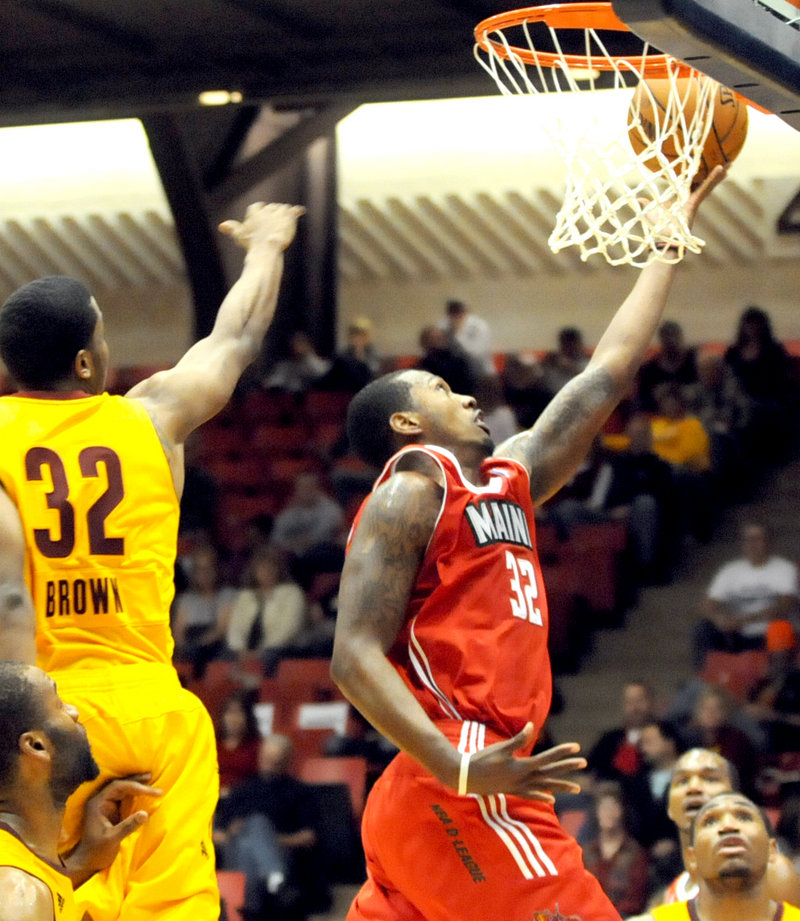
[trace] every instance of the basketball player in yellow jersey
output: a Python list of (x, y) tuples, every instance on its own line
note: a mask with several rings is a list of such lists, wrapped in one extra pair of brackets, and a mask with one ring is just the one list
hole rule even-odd
[[(75, 921), (79, 919), (73, 895), (73, 881), (80, 883), (97, 867), (111, 862), (122, 839), (141, 826), (147, 817), (145, 812), (134, 813), (114, 826), (106, 816), (133, 794), (157, 792), (132, 779), (119, 780), (108, 785), (90, 801), (84, 825), (84, 839), (67, 864), (59, 855), (58, 840), (66, 799), (80, 784), (97, 776), (98, 768), (93, 759), (85, 729), (77, 722), (77, 711), (60, 701), (53, 681), (35, 667), (13, 663), (0, 663), (0, 921)], [(0, 527), (0, 545), (4, 540)]]
[(641, 918), (655, 921), (796, 921), (800, 921), (800, 909), (788, 903), (771, 901), (767, 888), (767, 870), (777, 855), (776, 843), (759, 808), (742, 794), (729, 792), (713, 796), (700, 810), (692, 823), (691, 842), (687, 852), (687, 868), (698, 882), (699, 892), (692, 900), (657, 907)]
[[(140, 835), (125, 841), (114, 864), (79, 889), (79, 907), (95, 921), (151, 921), (218, 921), (219, 902), (210, 829), (218, 791), (215, 740), (210, 720), (200, 701), (182, 688), (171, 664), (173, 643), (169, 628), (180, 495), (183, 487), (183, 444), (189, 433), (225, 406), (243, 370), (256, 358), (275, 309), (285, 250), (294, 236), (299, 207), (256, 204), (249, 207), (243, 222), (230, 221), (220, 226), (247, 250), (242, 274), (223, 302), (211, 334), (193, 346), (173, 369), (155, 374), (119, 398), (104, 393), (108, 356), (100, 309), (81, 283), (59, 276), (34, 281), (12, 294), (0, 312), (0, 355), (21, 391), (0, 401), (0, 482), (18, 511), (24, 530), (26, 578), (35, 607), (37, 663), (54, 677), (65, 700), (78, 707), (103, 777), (145, 773), (165, 792)], [(74, 841), (81, 802), (89, 791), (83, 788), (70, 801), (64, 826)], [(0, 658), (21, 654), (19, 630), (0, 635)]]

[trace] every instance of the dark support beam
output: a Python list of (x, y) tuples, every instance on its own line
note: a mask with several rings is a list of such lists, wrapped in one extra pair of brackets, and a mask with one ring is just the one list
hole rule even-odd
[(147, 116), (142, 120), (173, 216), (183, 252), (195, 308), (195, 336), (199, 339), (208, 334), (212, 327), (220, 304), (227, 292), (228, 286), (219, 253), (216, 232), (211, 226), (207, 205), (195, 165), (189, 154), (183, 134), (175, 117), (161, 114)]
[(353, 111), (354, 106), (331, 105), (306, 118), (245, 161), (216, 186), (209, 197), (212, 210), (217, 211), (225, 207), (228, 203), (244, 194), (258, 182), (301, 155), (312, 142), (330, 133), (337, 123)]
[(338, 231), (337, 224), (338, 204), (336, 135), (332, 130), (328, 137), (321, 138), (311, 145), (305, 154), (305, 180), (304, 203), (308, 213), (303, 217), (304, 226), (303, 243), (304, 265), (303, 270), (306, 325), (319, 351), (325, 355), (332, 355), (336, 348), (337, 303), (337, 251)]
[(244, 106), (237, 111), (232, 124), (227, 133), (215, 157), (203, 174), (203, 186), (206, 192), (214, 189), (229, 174), (232, 164), (242, 145), (260, 110), (258, 106)]

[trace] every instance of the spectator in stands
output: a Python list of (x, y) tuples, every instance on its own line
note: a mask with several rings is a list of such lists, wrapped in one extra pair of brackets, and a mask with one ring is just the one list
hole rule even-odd
[(662, 323), (658, 332), (660, 347), (656, 354), (649, 360), (643, 364), (637, 378), (637, 407), (644, 412), (653, 413), (658, 409), (656, 394), (657, 388), (666, 383), (676, 384), (683, 389), (687, 398), (698, 380), (697, 358), (695, 349), (685, 346), (682, 327), (675, 321), (667, 320)]
[(700, 420), (711, 441), (711, 466), (719, 482), (722, 494), (731, 497), (743, 496), (753, 479), (750, 462), (745, 449), (745, 434), (749, 417), (747, 401), (735, 377), (719, 355), (709, 353), (697, 356), (697, 380), (689, 408)]
[(707, 652), (712, 649), (735, 652), (747, 649), (764, 649), (766, 645), (766, 632), (770, 621), (791, 619), (797, 609), (798, 595), (798, 569), (794, 562), (772, 554), (770, 536), (766, 527), (763, 523), (747, 522), (740, 529), (742, 557), (724, 565), (713, 578), (703, 605), (704, 618), (697, 626), (694, 636), (694, 664), (698, 670), (702, 668)]
[[(497, 373), (493, 361), (492, 336), (489, 325), (485, 320), (471, 312), (461, 300), (450, 299), (446, 304), (446, 315), (440, 327), (445, 331), (450, 347), (458, 350), (466, 356), (471, 366), (472, 374), (475, 378), (485, 375), (493, 375)], [(459, 392), (472, 393), (472, 389)]]
[(277, 666), (284, 648), (290, 647), (306, 623), (306, 598), (301, 588), (287, 577), (282, 555), (272, 546), (260, 546), (254, 551), (249, 569), (249, 587), (240, 590), (235, 597), (227, 630), (226, 639), (228, 649), (236, 655), (241, 666), (249, 661), (260, 660), (267, 675)]
[(653, 450), (676, 469), (694, 473), (703, 473), (711, 469), (710, 440), (698, 417), (689, 412), (687, 399), (679, 385), (668, 383), (660, 386), (655, 393), (657, 412), (652, 416)]
[(263, 382), (263, 386), (268, 389), (273, 388), (296, 394), (304, 394), (316, 384), (330, 368), (331, 362), (317, 354), (310, 336), (305, 331), (297, 330), (290, 337), (289, 349), (290, 353), (288, 357), (277, 362), (272, 371)]
[(798, 653), (800, 649), (792, 624), (782, 620), (774, 620), (767, 626), (766, 643), (768, 655), (767, 675), (754, 687), (749, 696), (748, 712), (762, 725), (767, 738), (767, 750), (771, 756), (800, 752), (800, 666), (798, 662)]
[(589, 360), (589, 356), (584, 346), (582, 334), (576, 327), (565, 327), (558, 332), (558, 346), (557, 350), (546, 353), (541, 362), (540, 368), (541, 374), (540, 385), (550, 398), (568, 382), (585, 368)]
[(706, 543), (711, 537), (716, 511), (711, 472), (711, 447), (709, 437), (699, 419), (688, 411), (688, 403), (680, 385), (668, 382), (656, 390), (658, 412), (652, 417), (653, 451), (671, 465), (680, 510), (684, 517), (682, 529)]
[(673, 771), (683, 747), (676, 726), (665, 720), (652, 720), (642, 727), (639, 742), (639, 746), (645, 766), (643, 773), (627, 782), (623, 786), (631, 817), (631, 831), (640, 843), (647, 848), (650, 856), (652, 886), (663, 889), (682, 869), (680, 842), (676, 829), (668, 814), (668, 792)]
[(603, 733), (591, 750), (587, 757), (589, 770), (595, 778), (623, 782), (643, 772), (644, 763), (639, 747), (642, 728), (654, 718), (654, 696), (651, 687), (644, 682), (632, 681), (625, 684), (622, 695), (622, 725)]
[(355, 393), (367, 384), (380, 372), (382, 363), (372, 340), (373, 328), (368, 317), (360, 316), (354, 318), (347, 326), (347, 343), (344, 349), (336, 354), (329, 370), (318, 382), (319, 389)]
[(176, 661), (192, 663), (194, 679), (202, 679), (208, 662), (221, 656), (225, 650), (225, 638), (236, 593), (234, 588), (220, 584), (217, 553), (215, 548), (208, 544), (201, 544), (192, 551), (187, 562), (188, 588), (176, 596), (173, 618), (173, 631)]
[(217, 727), (217, 747), (220, 777), (220, 798), (227, 796), (234, 787), (258, 774), (258, 759), (261, 739), (253, 709), (254, 700), (252, 694), (240, 690), (228, 698), (220, 714)]
[(786, 350), (774, 337), (769, 316), (764, 310), (751, 305), (741, 314), (736, 340), (725, 352), (725, 363), (737, 381), (749, 404), (749, 444), (766, 460), (775, 460), (787, 442), (787, 422), (786, 415), (792, 393), (789, 360)]
[(483, 421), (488, 427), (494, 443), (499, 444), (516, 434), (520, 429), (514, 412), (506, 401), (501, 380), (497, 375), (484, 375), (476, 382), (475, 397), (483, 413)]
[(698, 694), (689, 724), (682, 729), (683, 744), (687, 748), (703, 748), (717, 752), (724, 758), (736, 766), (742, 791), (753, 797), (758, 796), (755, 783), (760, 764), (759, 752), (747, 733), (731, 723), (731, 713), (734, 708), (733, 702), (724, 689), (714, 685), (707, 685)]
[(290, 556), (293, 575), (305, 589), (309, 588), (316, 572), (340, 571), (343, 561), (343, 546), (346, 538), (344, 512), (340, 505), (322, 489), (319, 476), (313, 472), (303, 472), (296, 477), (293, 492), (287, 504), (275, 518), (270, 543)]
[(423, 354), (416, 366), (446, 380), (455, 393), (473, 394), (477, 376), (469, 360), (463, 352), (449, 342), (445, 330), (431, 324), (420, 331), (419, 341)]
[(258, 774), (234, 787), (218, 808), (214, 838), (224, 868), (246, 873), (245, 907), (249, 918), (269, 917), (278, 921), (295, 921), (311, 911), (326, 910), (330, 900), (325, 870), (317, 849), (320, 819), (315, 798), (310, 787), (290, 775), (289, 768), (293, 753), (291, 740), (286, 736), (272, 735), (262, 741), (259, 749)]
[(635, 414), (626, 427), (627, 447), (620, 451), (604, 451), (598, 440), (570, 484), (558, 494), (548, 508), (548, 513), (562, 539), (567, 539), (574, 525), (583, 522), (611, 520), (626, 520), (628, 524), (630, 552), (638, 584), (662, 581), (666, 578), (673, 553), (674, 536), (676, 528), (675, 513), (674, 482), (671, 467), (653, 452), (650, 419), (643, 414)]
[(541, 385), (541, 369), (538, 362), (515, 354), (507, 355), (501, 378), (506, 399), (515, 414), (519, 427), (523, 429), (531, 427), (549, 402), (550, 397)]
[(648, 887), (648, 854), (631, 835), (626, 822), (626, 801), (619, 783), (605, 782), (598, 785), (594, 795), (594, 814), (598, 829), (597, 834), (583, 845), (583, 858), (586, 869), (597, 878), (605, 892), (620, 914), (624, 917), (642, 912), (646, 906)]

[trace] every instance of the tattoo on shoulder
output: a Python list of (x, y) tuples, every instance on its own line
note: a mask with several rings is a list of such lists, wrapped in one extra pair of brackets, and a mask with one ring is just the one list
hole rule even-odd
[(366, 625), (382, 637), (387, 647), (391, 644), (404, 619), (412, 587), (437, 520), (443, 489), (426, 476), (413, 473), (395, 475), (372, 496), (358, 528), (357, 541), (351, 549), (351, 555), (357, 554), (360, 559), (351, 584), (346, 566), (342, 586), (353, 628)]

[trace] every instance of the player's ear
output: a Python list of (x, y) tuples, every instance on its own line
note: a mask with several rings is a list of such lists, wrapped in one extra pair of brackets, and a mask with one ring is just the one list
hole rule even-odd
[(411, 411), (394, 412), (389, 419), (390, 428), (395, 432), (402, 435), (412, 435), (422, 433), (421, 419), (418, 413)]
[(776, 860), (779, 853), (776, 840), (775, 838), (769, 838), (769, 844), (768, 863), (773, 864)]
[(34, 757), (38, 760), (50, 760), (50, 745), (44, 732), (40, 730), (32, 730), (24, 733), (19, 738), (19, 748), (21, 753), (25, 755)]
[(691, 846), (686, 849), (685, 863), (686, 869), (692, 877), (694, 876), (697, 866), (694, 847)]
[(80, 349), (76, 355), (74, 366), (77, 377), (82, 380), (89, 380), (92, 376), (94, 372), (94, 362), (91, 353), (86, 349)]

